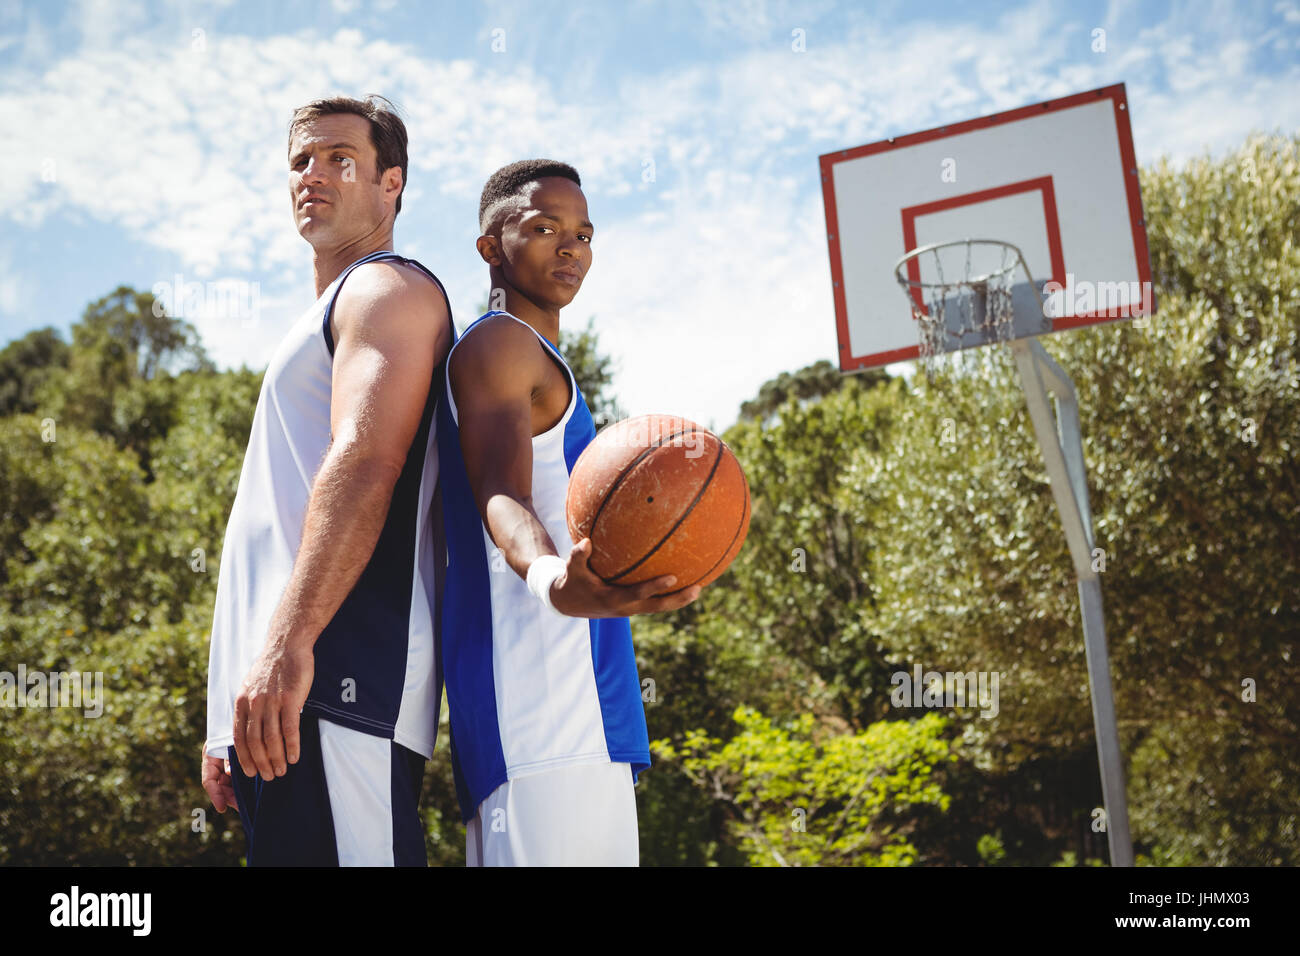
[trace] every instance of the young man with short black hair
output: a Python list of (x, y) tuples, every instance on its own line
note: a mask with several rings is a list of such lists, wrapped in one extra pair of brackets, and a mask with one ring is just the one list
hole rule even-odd
[(450, 562), (442, 641), (457, 789), (466, 826), (469, 865), (637, 865), (639, 858), (634, 781), (649, 764), (648, 736), (627, 615), (678, 609), (698, 597), (698, 586), (657, 598), (674, 587), (670, 576), (627, 587), (607, 585), (587, 566), (592, 542), (570, 540), (564, 515), (568, 478), (577, 457), (596, 434), (593, 420), (572, 373), (558, 349), (559, 311), (573, 300), (592, 264), (592, 225), (578, 174), (571, 166), (549, 160), (528, 160), (502, 168), (489, 179), (481, 195), (479, 254), (488, 265), (494, 294), (504, 294), (504, 309), (488, 312), (465, 330), (448, 355), (446, 396), (439, 410), (439, 443)]

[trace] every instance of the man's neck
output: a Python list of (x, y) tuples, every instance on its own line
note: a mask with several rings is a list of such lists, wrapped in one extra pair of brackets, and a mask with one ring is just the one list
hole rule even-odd
[(558, 347), (559, 335), (559, 310), (549, 311), (536, 305), (515, 289), (506, 287), (505, 310), (522, 320), (552, 343)]
[(391, 250), (393, 246), (393, 232), (390, 228), (381, 232), (368, 235), (338, 247), (325, 249), (313, 247), (313, 264), (315, 291), (319, 298), (333, 281), (339, 276), (348, 265), (375, 252)]

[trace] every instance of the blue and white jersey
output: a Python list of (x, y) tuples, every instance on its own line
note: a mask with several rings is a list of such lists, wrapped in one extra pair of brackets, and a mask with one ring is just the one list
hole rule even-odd
[[(206, 753), (224, 757), (233, 740), (234, 701), (252, 664), (264, 649), (270, 621), (286, 588), (297, 557), (313, 482), (332, 440), (330, 417), (334, 347), (329, 321), (338, 292), (353, 268), (384, 259), (417, 267), (434, 282), (429, 294), (446, 295), (440, 282), (420, 264), (390, 252), (377, 252), (350, 264), (288, 331), (270, 360), (263, 380), (221, 553), (210, 646)], [(354, 730), (391, 740), (428, 758), (433, 751), (442, 694), (437, 659), (437, 607), (446, 561), (437, 498), (438, 464), (435, 411), (445, 380), (445, 363), (433, 370), (421, 419), (393, 492), (385, 522), (373, 552), (358, 581), (314, 643), (315, 678), (304, 711)]]
[[(481, 518), (466, 473), (460, 442), (457, 411), (448, 374), (445, 395), (438, 408), (438, 444), (449, 564), (443, 617), (441, 653), (451, 719), (451, 749), (462, 818), (468, 823), (480, 803), (505, 781), (568, 765), (595, 763), (629, 763), (634, 777), (649, 766), (649, 742), (628, 618), (585, 619), (559, 615), (545, 609), (496, 548)], [(570, 401), (560, 422), (533, 439), (532, 505), (561, 557), (572, 549), (565, 512), (569, 475), (581, 452), (595, 436), (594, 422), (572, 373), (555, 345), (510, 313), (490, 311), (466, 328), (461, 343), (484, 321), (499, 314), (525, 325), (564, 370), (570, 384)]]

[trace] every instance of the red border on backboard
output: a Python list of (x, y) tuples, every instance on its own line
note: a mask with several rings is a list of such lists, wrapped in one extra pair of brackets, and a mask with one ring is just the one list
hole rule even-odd
[[(919, 356), (919, 345), (870, 355), (854, 356), (850, 351), (838, 223), (832, 170), (836, 163), (975, 130), (1013, 122), (1048, 111), (1072, 108), (1104, 98), (1111, 98), (1114, 111), (1139, 280), (1145, 289), (1150, 288), (1151, 270), (1131, 127), (1128, 116), (1125, 84), (1110, 86), (963, 122), (884, 140), (854, 148), (821, 155), (819, 161), (822, 182), (839, 350), (839, 367), (844, 372), (914, 359)], [(1053, 327), (1056, 331), (1143, 314), (1142, 310), (1127, 308), (1117, 315), (1108, 316), (1092, 313), (1054, 321)]]
[[(905, 249), (917, 249), (915, 219), (919, 217), (967, 205), (972, 205), (1016, 194), (1037, 191), (1041, 194), (1051, 270), (1050, 278), (1063, 286), (1067, 284), (1052, 176), (1046, 176), (907, 207), (901, 209), (904, 243)], [(907, 263), (908, 278), (914, 283), (921, 281), (918, 261), (914, 259)], [(925, 306), (920, 289), (914, 285), (911, 289), (914, 301), (924, 313)]]

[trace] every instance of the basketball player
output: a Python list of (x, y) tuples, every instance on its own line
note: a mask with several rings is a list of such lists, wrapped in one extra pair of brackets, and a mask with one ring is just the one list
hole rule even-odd
[(504, 310), (489, 312), (467, 328), (448, 356), (448, 398), (440, 405), (438, 433), (449, 558), (442, 645), (451, 720), (451, 745), (459, 800), (467, 828), (467, 862), (471, 865), (637, 865), (639, 859), (634, 780), (649, 764), (648, 736), (627, 615), (676, 609), (694, 601), (701, 589), (695, 586), (659, 598), (676, 583), (670, 575), (629, 587), (605, 585), (588, 566), (591, 540), (570, 541), (564, 514), (569, 472), (596, 430), (572, 372), (557, 349), (560, 310), (572, 301), (592, 264), (592, 227), (578, 173), (570, 166), (543, 159), (513, 163), (492, 175), (481, 194), (479, 254), (488, 265), (494, 295), (504, 294)]
[(441, 695), (434, 622), (445, 554), (435, 493), (438, 469), (434, 418), (452, 334), (450, 305), (439, 281), (420, 264), (391, 252), (407, 167), (407, 131), (386, 100), (337, 98), (312, 102), (296, 111), (290, 124), (288, 186), (297, 230), (312, 247), (316, 301), (285, 335), (267, 367), (222, 551), (210, 647), (208, 725), (201, 779), (218, 812), (236, 805), (248, 839), (248, 865), (426, 865), (423, 830), (417, 811), (424, 762), (432, 753)]

